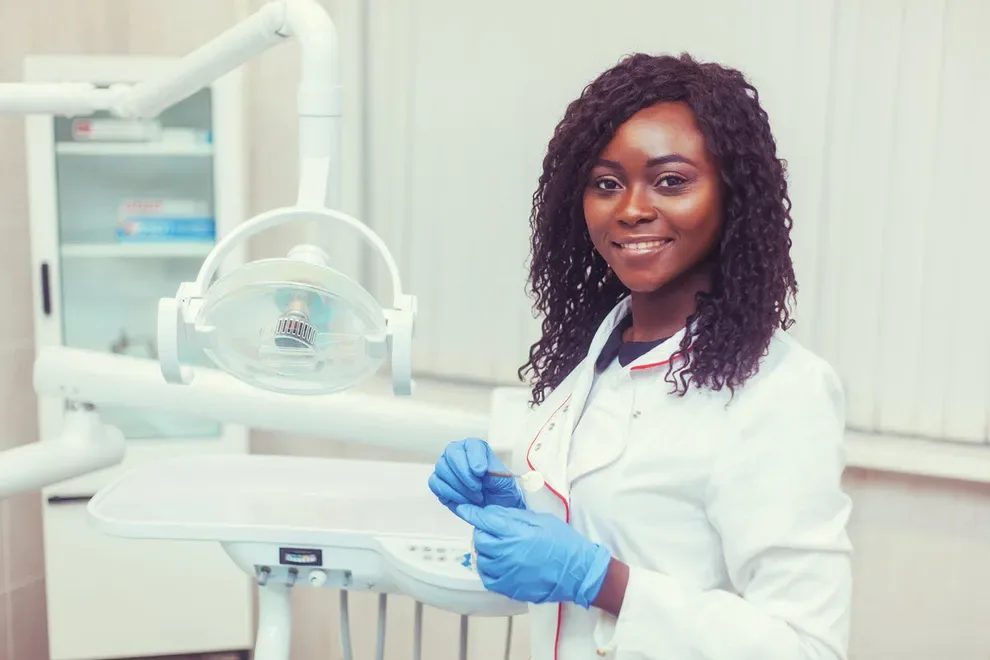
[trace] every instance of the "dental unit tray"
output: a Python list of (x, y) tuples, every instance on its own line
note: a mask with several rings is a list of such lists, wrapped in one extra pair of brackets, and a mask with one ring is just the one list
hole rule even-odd
[(463, 615), (511, 616), (525, 612), (525, 605), (485, 590), (471, 560), (471, 528), (438, 502), (426, 485), (433, 465), (288, 456), (242, 455), (178, 459), (130, 470), (100, 491), (87, 505), (94, 524), (104, 533), (124, 538), (219, 542), (234, 562), (262, 585), (310, 586), (404, 594), (424, 604)]

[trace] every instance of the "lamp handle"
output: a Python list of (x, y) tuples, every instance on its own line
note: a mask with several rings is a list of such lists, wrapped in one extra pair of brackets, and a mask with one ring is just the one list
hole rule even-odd
[(270, 210), (257, 216), (238, 226), (230, 233), (219, 241), (203, 262), (194, 285), (196, 295), (203, 296), (223, 260), (237, 243), (272, 227), (289, 222), (318, 220), (324, 218), (338, 221), (355, 229), (377, 250), (389, 270), (395, 309), (404, 309), (408, 307), (407, 297), (403, 296), (401, 281), (397, 265), (389, 249), (378, 235), (364, 223), (350, 215), (327, 208), (303, 208), (291, 207)]

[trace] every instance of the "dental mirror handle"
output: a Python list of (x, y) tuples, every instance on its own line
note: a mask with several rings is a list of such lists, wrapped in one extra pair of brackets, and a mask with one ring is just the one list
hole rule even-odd
[(534, 470), (521, 475), (506, 471), (488, 471), (487, 474), (489, 476), (518, 479), (523, 489), (527, 492), (535, 492), (543, 488), (545, 484), (545, 480), (539, 472)]

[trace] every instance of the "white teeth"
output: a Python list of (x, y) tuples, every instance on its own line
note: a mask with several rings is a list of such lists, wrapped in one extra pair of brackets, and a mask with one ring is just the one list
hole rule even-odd
[(618, 245), (623, 249), (638, 251), (646, 251), (660, 247), (665, 244), (666, 241), (645, 241), (643, 242), (620, 244)]

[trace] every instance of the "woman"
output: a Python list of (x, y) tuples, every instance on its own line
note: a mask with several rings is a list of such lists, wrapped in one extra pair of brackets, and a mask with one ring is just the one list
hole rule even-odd
[(834, 370), (786, 334), (796, 282), (789, 253), (791, 218), (784, 168), (756, 91), (738, 71), (682, 58), (639, 55), (627, 58), (598, 78), (569, 106), (550, 143), (534, 201), (531, 281), (544, 332), (529, 354), (535, 405), (513, 458), (514, 472), (537, 470), (547, 486), (523, 495), (513, 479), (488, 475), (506, 469), (485, 443), (474, 438), (451, 444), (437, 463), (429, 486), (445, 505), (476, 528), (477, 569), (488, 589), (532, 604), (532, 660), (582, 660), (601, 657), (660, 660), (843, 660), (847, 653), (851, 589), (850, 544), (845, 531), (851, 504), (841, 489), (844, 398)]

